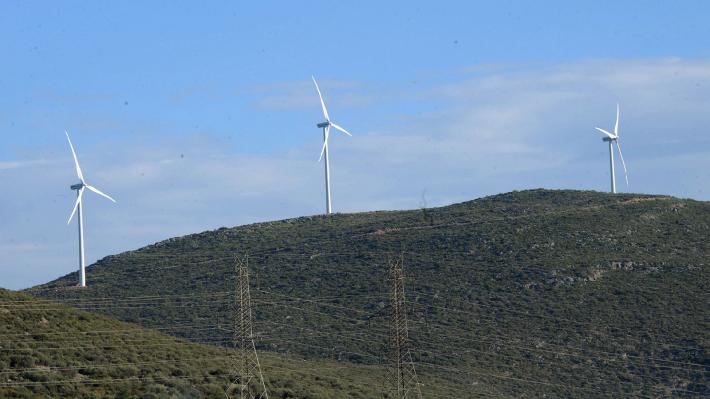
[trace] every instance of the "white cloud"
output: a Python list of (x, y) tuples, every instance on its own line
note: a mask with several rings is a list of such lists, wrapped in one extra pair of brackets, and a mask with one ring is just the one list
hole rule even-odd
[(45, 159), (37, 159), (35, 160), (11, 161), (0, 161), (0, 170), (6, 170), (15, 169), (33, 166), (38, 165), (45, 165), (53, 162)]
[(21, 163), (16, 161), (0, 161), (0, 170), (10, 169), (14, 169), (20, 167)]
[[(261, 95), (254, 103), (255, 108), (263, 110), (301, 110), (318, 108), (318, 97), (314, 85), (310, 79), (304, 79), (299, 81), (285, 82), (249, 87), (244, 89), (247, 93)], [(327, 79), (318, 79), (320, 88), (328, 107), (334, 106), (345, 107), (363, 107), (373, 104), (376, 100), (375, 96), (363, 90), (366, 86), (361, 82)]]

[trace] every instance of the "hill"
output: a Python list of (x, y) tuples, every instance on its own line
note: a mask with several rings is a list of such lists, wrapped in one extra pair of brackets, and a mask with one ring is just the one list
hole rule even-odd
[[(29, 291), (39, 295), (97, 311), (198, 342), (219, 342), (229, 336), (221, 330), (196, 331), (173, 328), (182, 324), (229, 324), (231, 316), (228, 304), (233, 289), (234, 257), (249, 253), (258, 341), (261, 348), (318, 359), (329, 359), (365, 364), (381, 364), (387, 362), (388, 266), (391, 258), (403, 255), (407, 276), (411, 340), (418, 372), (426, 378), (436, 376), (467, 386), (468, 396), (577, 397), (691, 397), (710, 394), (710, 328), (709, 301), (710, 203), (660, 196), (570, 191), (531, 190), (498, 195), (442, 208), (308, 217), (221, 229), (167, 240), (138, 250), (104, 258), (89, 268), (89, 289), (75, 290), (76, 272)], [(153, 301), (125, 302), (120, 298), (152, 297)], [(425, 392), (433, 395), (437, 387), (427, 386)], [(96, 299), (110, 298), (96, 307)]]
[[(234, 376), (231, 370), (235, 359), (232, 351), (217, 346), (196, 344), (101, 315), (71, 308), (52, 301), (40, 300), (27, 295), (0, 289), (0, 398), (70, 397), (75, 398), (225, 398), (225, 390)], [(380, 396), (382, 370), (375, 367), (363, 367), (328, 361), (309, 361), (268, 353), (261, 353), (261, 361), (271, 398), (368, 398)], [(450, 395), (456, 391), (442, 390)]]

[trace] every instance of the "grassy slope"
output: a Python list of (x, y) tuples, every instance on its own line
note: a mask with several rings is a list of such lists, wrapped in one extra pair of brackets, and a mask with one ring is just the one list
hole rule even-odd
[[(544, 393), (562, 397), (692, 396), (696, 393), (710, 394), (709, 309), (710, 203), (666, 197), (571, 191), (532, 190), (511, 193), (435, 209), (309, 217), (216, 230), (173, 239), (99, 261), (89, 270), (90, 289), (67, 289), (77, 281), (75, 273), (32, 290), (39, 295), (65, 300), (152, 295), (195, 295), (190, 299), (169, 299), (133, 306), (104, 305), (96, 309), (149, 327), (163, 327), (173, 334), (204, 342), (225, 339), (227, 333), (215, 329), (201, 332), (168, 329), (177, 322), (229, 323), (228, 293), (232, 288), (233, 254), (250, 252), (259, 344), (269, 349), (317, 358), (332, 358), (360, 363), (381, 363), (386, 349), (387, 257), (404, 249), (410, 303), (410, 333), (420, 374), (441, 376), (469, 384), (469, 391), (497, 395), (528, 395), (535, 398)], [(326, 302), (305, 301), (297, 298), (326, 298)], [(222, 293), (222, 301), (204, 297)]]
[[(75, 309), (53, 302), (38, 300), (26, 294), (12, 292), (0, 289), (0, 398), (68, 397), (75, 398), (162, 398), (169, 397), (192, 398), (224, 398), (224, 390), (230, 379), (230, 366), (233, 354), (224, 348), (191, 343), (104, 316)], [(371, 398), (380, 396), (382, 370), (375, 367), (358, 366), (328, 361), (305, 361), (281, 355), (261, 353), (261, 363), (266, 375), (271, 398)]]

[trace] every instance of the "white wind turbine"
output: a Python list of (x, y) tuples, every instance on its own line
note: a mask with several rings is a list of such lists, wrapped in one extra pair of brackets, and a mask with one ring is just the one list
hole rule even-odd
[(324, 140), (320, 156), (319, 161), (324, 158), (325, 164), (326, 201), (326, 214), (332, 214), (330, 182), (329, 162), (328, 151), (328, 142), (330, 127), (332, 127), (350, 136), (352, 136), (348, 131), (331, 121), (323, 98), (318, 85), (314, 77), (312, 76), (313, 81), (317, 90), (320, 100), (323, 112), (325, 118), (325, 122), (318, 123), (316, 126), (323, 129), (323, 140)]
[(611, 192), (616, 193), (615, 171), (614, 154), (613, 146), (616, 144), (624, 171), (625, 179), (628, 187), (628, 175), (623, 156), (619, 142), (619, 105), (617, 102), (617, 109), (616, 122), (614, 128), (614, 132), (612, 133), (598, 127), (594, 128), (607, 136), (602, 140), (609, 143), (610, 168), (611, 180)]
[(71, 141), (67, 132), (65, 132), (70, 146), (75, 164), (76, 170), (80, 183), (72, 185), (71, 189), (77, 191), (77, 199), (71, 214), (67, 222), (68, 225), (77, 211), (78, 209), (79, 242), (79, 260), (80, 266), (79, 271), (80, 279), (79, 284), (82, 288), (86, 286), (85, 262), (84, 249), (83, 218), (83, 203), (82, 198), (85, 189), (88, 189), (114, 202), (117, 202), (112, 198), (96, 188), (86, 183), (81, 170), (77, 156)]

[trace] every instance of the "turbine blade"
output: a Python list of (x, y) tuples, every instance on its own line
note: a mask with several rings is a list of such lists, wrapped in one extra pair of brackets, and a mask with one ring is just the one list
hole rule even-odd
[(313, 75), (312, 79), (314, 83), (317, 90), (322, 107), (323, 113), (326, 120), (326, 121), (330, 121), (330, 120), (325, 103), (318, 85)]
[(80, 190), (79, 194), (75, 203), (74, 207), (68, 220), (67, 223), (68, 224), (70, 223), (74, 215), (75, 214), (83, 195), (84, 190), (83, 186)]
[(619, 105), (617, 102), (617, 110), (616, 121), (614, 129), (614, 134), (617, 138), (619, 135), (618, 131), (619, 123)]
[(319, 163), (322, 159), (327, 146), (327, 142), (324, 142), (322, 148), (318, 161)]
[(615, 140), (616, 144), (620, 157), (624, 171), (626, 183), (628, 187), (628, 175), (627, 170), (623, 156), (618, 140)]
[(319, 159), (318, 158), (319, 163), (322, 159), (326, 149), (329, 136), (329, 130), (330, 126), (326, 127), (324, 143), (323, 144)]
[(595, 129), (608, 136), (609, 138), (614, 139), (615, 137), (614, 135), (603, 129), (596, 127), (595, 128)]
[(102, 192), (93, 186), (87, 185), (85, 187), (94, 192), (110, 200), (115, 203), (116, 201), (112, 198), (106, 194)]
[(68, 140), (73, 156), (73, 158), (75, 162), (76, 171), (79, 178), (82, 183), (84, 183), (84, 179), (79, 163), (78, 159), (71, 141), (70, 139), (67, 131), (65, 131), (66, 136)]
[(346, 130), (340, 126), (336, 124), (331, 122), (331, 125), (338, 130), (339, 130), (347, 135), (352, 137), (352, 134), (351, 134)]

